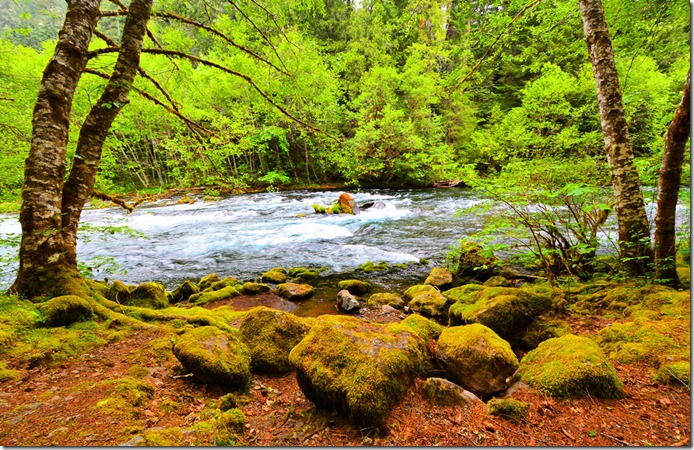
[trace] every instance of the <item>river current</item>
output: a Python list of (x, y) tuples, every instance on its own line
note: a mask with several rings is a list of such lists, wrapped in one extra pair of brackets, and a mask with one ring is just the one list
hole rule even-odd
[[(131, 215), (121, 208), (86, 209), (81, 217), (85, 228), (80, 234), (77, 257), (92, 270), (92, 277), (99, 279), (106, 277), (134, 284), (146, 281), (159, 281), (170, 290), (186, 278), (195, 281), (210, 273), (242, 279), (257, 279), (265, 271), (277, 266), (327, 268), (324, 274), (349, 271), (366, 262), (408, 263), (424, 272), (433, 264), (441, 262), (450, 248), (461, 238), (480, 230), (481, 219), (471, 214), (454, 214), (458, 211), (488, 200), (468, 189), (418, 189), (396, 190), (378, 189), (351, 193), (359, 205), (369, 202), (381, 202), (357, 215), (326, 215), (314, 213), (311, 204), (331, 205), (337, 198), (340, 191), (297, 191), (235, 195), (215, 201), (204, 201), (198, 196), (193, 204), (176, 204), (176, 199), (140, 205)], [(7, 245), (8, 238), (16, 240), (22, 231), (15, 214), (0, 217), (0, 292), (10, 286), (17, 269), (17, 261), (8, 259), (17, 252), (16, 245)], [(109, 227), (126, 227), (130, 232), (108, 232)], [(688, 212), (680, 210), (681, 222)], [(421, 259), (430, 260), (430, 264), (419, 264)]]

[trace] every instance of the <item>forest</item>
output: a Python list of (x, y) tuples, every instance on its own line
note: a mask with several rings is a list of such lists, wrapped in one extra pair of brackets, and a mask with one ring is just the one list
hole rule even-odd
[[(0, 445), (430, 446), (537, 446), (690, 445), (690, 6), (680, 0), (157, 0), (0, 0), (0, 181), (0, 301)], [(162, 235), (171, 255), (156, 252)]]

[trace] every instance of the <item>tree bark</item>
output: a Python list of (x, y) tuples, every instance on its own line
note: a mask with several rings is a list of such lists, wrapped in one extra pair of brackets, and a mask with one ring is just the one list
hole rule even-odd
[(642, 275), (649, 270), (653, 257), (650, 240), (650, 231), (639, 181), (638, 173), (633, 163), (633, 154), (610, 37), (601, 0), (579, 0), (590, 59), (596, 83), (601, 123), (615, 197), (615, 210), (618, 223), (618, 239), (620, 250), (620, 256), (626, 263), (627, 270), (633, 275)]
[(70, 0), (63, 27), (60, 32), (54, 55), (44, 70), (37, 101), (33, 113), (32, 124), (33, 128), (30, 152), (25, 164), (25, 176), (22, 195), (23, 201), (20, 213), (20, 222), (22, 226), (22, 239), (20, 249), (20, 265), (17, 278), (10, 290), (31, 297), (44, 294), (45, 287), (50, 287), (52, 275), (62, 267), (76, 267), (75, 262), (68, 260), (61, 230), (62, 226), (61, 211), (65, 169), (65, 156), (68, 139), (69, 119), (74, 93), (86, 64), (88, 47), (99, 17), (100, 0)]
[(686, 144), (690, 134), (690, 71), (687, 75), (682, 99), (667, 130), (664, 140), (664, 150), (662, 162), (659, 173), (657, 207), (654, 242), (656, 273), (656, 278), (673, 287), (679, 287), (680, 283), (675, 264), (676, 249), (675, 242), (675, 225), (676, 209), (679, 190), (681, 183), (681, 172)]
[(62, 205), (62, 218), (63, 236), (70, 260), (76, 260), (77, 233), (80, 216), (86, 202), (92, 191), (95, 181), (104, 143), (113, 122), (123, 107), (130, 101), (128, 94), (139, 68), (141, 51), (147, 24), (151, 13), (152, 0), (133, 0), (129, 7), (123, 32), (118, 59), (108, 83), (98, 102), (91, 110), (81, 128), (72, 169), (64, 189)]

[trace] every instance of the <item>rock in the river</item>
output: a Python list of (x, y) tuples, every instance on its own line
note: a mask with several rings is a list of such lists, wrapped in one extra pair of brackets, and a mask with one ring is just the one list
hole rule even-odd
[(437, 342), (436, 358), (444, 369), (446, 378), (483, 398), (488, 397), (507, 388), (506, 380), (512, 375), (518, 367), (518, 361), (509, 344), (486, 326), (477, 324), (463, 326), (449, 327), (442, 332)]
[(265, 307), (257, 307), (249, 310), (239, 328), (241, 341), (247, 345), (251, 354), (251, 367), (253, 372), (276, 374), (282, 374), (292, 370), (288, 358), (290, 351), (298, 344), (310, 328), (304, 320), (292, 314)]
[(360, 304), (356, 297), (350, 293), (347, 289), (341, 289), (337, 294), (337, 304), (338, 308), (348, 312), (358, 312), (360, 308)]
[(390, 411), (403, 397), (415, 376), (427, 374), (429, 367), (426, 341), (409, 328), (401, 324), (380, 325), (349, 316), (323, 315), (318, 318), (307, 335), (290, 353), (289, 360), (296, 370), (298, 383), (307, 398), (320, 407), (340, 412), (358, 424), (364, 426), (381, 425)]
[(214, 283), (220, 281), (220, 280), (219, 276), (215, 273), (202, 277), (198, 283), (198, 286), (201, 291), (209, 287)]
[(65, 326), (83, 320), (91, 319), (92, 313), (92, 308), (88, 301), (78, 296), (72, 295), (56, 297), (38, 305), (38, 310), (45, 316), (44, 323), (49, 326), (54, 327)]
[(266, 283), (279, 284), (284, 283), (287, 279), (287, 275), (286, 271), (282, 271), (275, 269), (273, 269), (264, 273), (263, 273), (261, 278), (262, 282)]
[(177, 303), (183, 301), (188, 300), (190, 296), (199, 293), (200, 291), (197, 285), (188, 280), (186, 280), (173, 291), (172, 292), (170, 303)]
[(283, 283), (277, 286), (277, 293), (281, 296), (290, 300), (298, 300), (306, 298), (312, 296), (314, 292), (314, 288), (310, 285), (306, 284), (302, 284), (287, 282), (288, 283)]
[(449, 289), (453, 284), (453, 275), (448, 269), (439, 267), (434, 267), (426, 279), (424, 283), (426, 285), (432, 285), (437, 287), (442, 290)]
[(204, 326), (187, 331), (177, 337), (173, 349), (174, 354), (184, 368), (194, 374), (197, 379), (203, 383), (216, 384), (243, 389), (247, 388), (250, 383), (251, 354), (247, 346), (235, 336), (212, 326)]
[(349, 279), (347, 280), (343, 280), (338, 282), (337, 287), (342, 290), (346, 289), (352, 294), (357, 295), (361, 295), (365, 294), (371, 290), (371, 284), (367, 282), (359, 280), (353, 279)]
[(402, 296), (396, 293), (377, 293), (370, 296), (367, 303), (369, 307), (374, 308), (380, 307), (384, 305), (389, 305), (395, 308), (402, 308), (405, 306), (405, 302)]
[(242, 293), (248, 295), (257, 294), (270, 291), (271, 288), (266, 284), (250, 282), (247, 282), (242, 285)]
[(560, 337), (549, 339), (539, 344), (537, 348), (524, 356), (514, 378), (521, 380), (536, 389), (551, 396), (561, 398), (591, 396), (602, 398), (624, 398), (624, 387), (616, 371), (595, 341), (586, 337), (568, 334)]
[(466, 390), (452, 382), (446, 379), (433, 377), (426, 379), (422, 386), (424, 398), (432, 404), (438, 406), (451, 406), (470, 405), (475, 402), (482, 402), (476, 395), (471, 392)]

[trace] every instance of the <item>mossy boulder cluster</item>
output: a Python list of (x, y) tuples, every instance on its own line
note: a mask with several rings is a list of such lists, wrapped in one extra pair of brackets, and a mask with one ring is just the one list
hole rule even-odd
[(124, 305), (156, 309), (161, 309), (169, 306), (169, 299), (166, 291), (161, 284), (152, 282), (145, 283), (135, 286), (125, 284), (117, 280), (111, 286), (107, 294), (108, 298)]
[(66, 326), (79, 321), (91, 318), (92, 314), (92, 307), (89, 302), (81, 297), (73, 295), (67, 295), (53, 298), (39, 305), (38, 310), (45, 316), (44, 323), (48, 326), (57, 327), (62, 326)]

